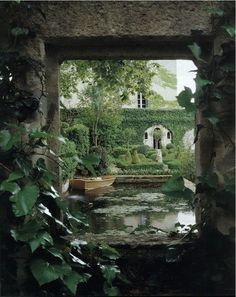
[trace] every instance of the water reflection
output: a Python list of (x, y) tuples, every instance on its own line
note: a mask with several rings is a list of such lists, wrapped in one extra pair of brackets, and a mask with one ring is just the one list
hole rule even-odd
[(174, 225), (179, 222), (182, 225), (193, 225), (195, 222), (194, 214), (188, 202), (182, 199), (178, 199), (161, 194), (158, 188), (123, 186), (115, 187), (111, 186), (109, 187), (86, 192), (73, 192), (68, 196), (72, 213), (82, 209), (88, 216), (90, 227), (90, 232), (95, 233), (99, 233), (110, 232), (114, 234), (116, 231), (131, 232), (138, 228), (143, 227), (142, 230), (150, 228), (156, 228), (166, 231), (183, 230), (185, 226), (177, 227)]

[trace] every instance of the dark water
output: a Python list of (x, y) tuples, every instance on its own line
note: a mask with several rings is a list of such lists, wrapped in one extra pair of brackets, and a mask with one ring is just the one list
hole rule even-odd
[(160, 193), (159, 189), (151, 186), (147, 187), (142, 186), (124, 185), (126, 186), (106, 187), (101, 189), (85, 192), (79, 191), (70, 193), (68, 197), (71, 210), (75, 213), (80, 210), (87, 214), (90, 227), (89, 232), (95, 233), (118, 234), (136, 233), (137, 234), (145, 232), (148, 233), (160, 233), (172, 231), (186, 232), (195, 222), (195, 217), (189, 201), (182, 199), (170, 197)]

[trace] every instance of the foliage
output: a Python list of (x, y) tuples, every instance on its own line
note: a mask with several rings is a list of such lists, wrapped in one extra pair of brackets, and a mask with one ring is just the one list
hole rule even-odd
[[(2, 263), (3, 272), (1, 281), (7, 289), (6, 294), (27, 296), (32, 295), (54, 296), (55, 292), (57, 296), (68, 296), (76, 295), (78, 284), (86, 282), (91, 277), (92, 269), (88, 272), (89, 265), (85, 263), (92, 259), (86, 259), (86, 255), (81, 253), (80, 243), (74, 244), (71, 236), (74, 231), (80, 230), (84, 223), (70, 213), (64, 200), (62, 200), (54, 187), (56, 175), (47, 167), (49, 161), (59, 166), (56, 154), (49, 145), (49, 141), (66, 141), (62, 138), (48, 133), (49, 126), (35, 128), (30, 124), (35, 117), (37, 111), (40, 117), (39, 107), (41, 98), (44, 94), (44, 72), (43, 65), (37, 61), (27, 56), (22, 56), (17, 52), (0, 52), (0, 95), (1, 106), (0, 129), (0, 164), (1, 170), (0, 175), (1, 179), (0, 188), (0, 221), (1, 253), (4, 257)], [(114, 289), (112, 282), (119, 271), (112, 258), (112, 250), (109, 255), (104, 252), (96, 263), (102, 274), (103, 270), (99, 265), (102, 261), (106, 261), (105, 265), (109, 265), (110, 270), (116, 270), (112, 278), (109, 273), (104, 273), (104, 278), (107, 291)], [(14, 42), (21, 38), (27, 39), (30, 29), (20, 27), (18, 16), (9, 33), (14, 36)], [(33, 81), (38, 80), (42, 84), (36, 95), (31, 91), (25, 90), (26, 84), (26, 76)], [(13, 8), (12, 14), (16, 3), (10, 3), (8, 7)], [(20, 10), (21, 5), (17, 4)]]
[(141, 145), (137, 147), (137, 152), (146, 156), (146, 157), (148, 156), (148, 152), (151, 152), (149, 151), (153, 152), (154, 150), (147, 145)]
[(135, 138), (137, 135), (137, 133), (134, 128), (130, 127), (131, 128), (124, 128), (121, 133), (121, 138), (120, 143), (125, 144), (126, 144), (129, 149), (131, 139)]
[(195, 170), (196, 172), (195, 163), (195, 156), (194, 152), (189, 149), (182, 149), (180, 154), (179, 155), (178, 159), (180, 164), (179, 168), (181, 176), (193, 182), (195, 181), (196, 175)]
[(104, 147), (100, 146), (96, 146), (98, 147), (93, 147), (91, 148), (91, 152), (93, 152), (99, 159), (99, 161), (97, 165), (96, 163), (95, 169), (98, 175), (103, 175), (106, 171), (109, 165), (109, 160), (107, 151)]
[(135, 144), (143, 144), (143, 138), (145, 130), (151, 126), (160, 124), (172, 131), (173, 135), (173, 140), (175, 144), (181, 144), (185, 132), (193, 128), (194, 124), (194, 115), (186, 113), (184, 110), (156, 110), (134, 109), (123, 109), (123, 119), (122, 124), (123, 128), (132, 128), (136, 130), (137, 136), (132, 138), (130, 141)]
[(67, 136), (69, 140), (73, 141), (76, 145), (77, 153), (79, 157), (84, 157), (89, 151), (89, 129), (85, 126), (82, 124), (77, 124), (70, 127), (65, 130), (66, 136)]
[[(175, 145), (182, 144), (184, 134), (189, 130), (194, 128), (194, 113), (188, 113), (184, 110), (162, 110), (128, 109), (122, 109), (121, 113), (121, 117), (113, 112), (111, 111), (107, 113), (108, 117), (110, 121), (114, 121), (114, 125), (115, 129), (113, 131), (114, 140), (112, 146), (114, 149), (117, 144), (121, 146), (127, 145), (127, 140), (129, 143), (130, 148), (132, 144), (139, 145), (143, 145), (143, 138), (145, 130), (151, 126), (160, 124), (172, 131), (173, 135), (173, 141)], [(79, 121), (89, 127), (90, 117), (90, 112), (86, 109), (73, 109), (71, 110), (63, 110), (62, 117), (64, 121), (69, 122), (72, 117), (75, 121)], [(130, 135), (129, 139), (124, 134), (128, 131), (125, 129), (132, 129)], [(108, 127), (104, 126), (103, 133), (108, 133), (109, 125)], [(108, 138), (108, 137), (104, 137), (102, 141), (103, 146)], [(120, 120), (115, 118), (120, 117)], [(121, 119), (123, 121), (119, 123)]]
[(117, 147), (115, 147), (112, 152), (112, 155), (116, 158), (120, 156), (121, 155), (123, 155), (127, 153), (128, 149), (128, 148), (121, 146)]
[(171, 149), (174, 147), (172, 143), (168, 143), (166, 146), (166, 149), (170, 150)]
[(129, 94), (134, 94), (134, 92), (140, 92), (144, 94), (148, 97), (152, 93), (151, 88), (152, 79), (154, 78), (165, 87), (175, 88), (176, 82), (175, 76), (156, 62), (152, 61), (126, 60), (107, 60), (103, 61), (97, 60), (79, 60), (75, 61), (67, 61), (62, 64), (60, 74), (60, 78), (61, 94), (66, 98), (71, 98), (71, 95), (78, 93), (78, 82), (80, 82), (81, 86), (86, 85), (93, 84), (106, 91), (106, 95), (112, 96), (111, 94), (118, 96), (123, 100), (128, 99)]
[(74, 177), (78, 163), (77, 156), (77, 151), (76, 144), (72, 141), (65, 139), (65, 144), (64, 142), (61, 146), (61, 150), (60, 157), (62, 160), (61, 169), (62, 167), (62, 180), (65, 181), (68, 179), (72, 179)]
[(140, 160), (138, 155), (137, 150), (133, 150), (131, 155), (132, 159), (132, 164), (136, 164), (140, 163)]

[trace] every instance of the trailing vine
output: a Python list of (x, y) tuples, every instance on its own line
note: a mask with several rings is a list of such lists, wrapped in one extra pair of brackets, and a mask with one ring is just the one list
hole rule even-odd
[[(0, 294), (6, 295), (61, 296), (69, 296), (76, 295), (78, 285), (89, 280), (93, 282), (93, 272), (100, 273), (105, 295), (118, 294), (118, 289), (113, 286), (113, 281), (120, 272), (114, 261), (120, 255), (113, 249), (105, 245), (91, 246), (86, 242), (77, 240), (78, 230), (84, 230), (88, 227), (79, 213), (72, 215), (65, 202), (54, 187), (55, 176), (48, 166), (48, 159), (55, 161), (55, 154), (48, 144), (51, 138), (57, 138), (57, 141), (63, 141), (63, 137), (57, 137), (48, 133), (48, 127), (35, 128), (30, 125), (30, 120), (36, 112), (40, 112), (40, 101), (45, 94), (44, 89), (44, 72), (43, 65), (38, 61), (26, 55), (22, 55), (17, 50), (17, 46), (22, 36), (24, 39), (36, 37), (30, 34), (31, 30), (23, 25), (18, 17), (10, 31), (12, 36), (13, 44), (10, 51), (0, 52), (0, 103), (1, 107), (0, 114), (0, 194), (0, 198), (1, 276), (2, 290)], [(41, 84), (41, 90), (37, 96), (34, 91), (25, 90), (24, 78), (27, 73), (38, 78)], [(7, 7), (14, 14), (15, 6), (10, 3)], [(29, 9), (28, 4), (23, 3), (21, 7)]]
[(201, 113), (201, 119), (197, 124), (196, 131), (195, 142), (199, 141), (205, 132), (208, 137), (208, 145), (212, 145), (213, 151), (209, 159), (209, 165), (197, 179), (197, 200), (200, 206), (201, 212), (201, 227), (214, 228), (215, 223), (214, 210), (220, 208), (229, 215), (233, 215), (233, 206), (235, 188), (234, 173), (234, 163), (231, 168), (220, 168), (218, 156), (220, 149), (220, 145), (226, 151), (234, 155), (235, 144), (232, 138), (232, 133), (228, 128), (234, 126), (234, 108), (235, 88), (234, 84), (235, 80), (235, 44), (234, 40), (235, 34), (235, 27), (233, 21), (233, 11), (229, 10), (214, 9), (211, 13), (216, 43), (213, 47), (213, 51), (208, 59), (204, 57), (204, 53), (200, 45), (196, 42), (189, 46), (193, 55), (193, 59), (198, 67), (197, 75), (195, 80), (196, 84), (196, 92), (194, 93), (187, 87), (181, 92), (177, 98), (180, 105), (185, 107), (186, 111), (195, 111), (198, 109)]

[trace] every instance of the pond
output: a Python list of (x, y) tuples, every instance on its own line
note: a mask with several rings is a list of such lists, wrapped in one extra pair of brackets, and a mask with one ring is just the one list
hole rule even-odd
[(72, 192), (68, 195), (70, 208), (73, 213), (81, 211), (87, 214), (89, 226), (88, 232), (99, 234), (118, 234), (120, 235), (129, 233), (136, 234), (145, 233), (150, 234), (161, 233), (163, 234), (172, 231), (185, 232), (189, 230), (191, 226), (195, 224), (195, 217), (191, 205), (191, 201), (187, 201), (183, 199), (164, 195), (159, 188), (145, 185), (118, 185), (85, 192), (80, 191)]

